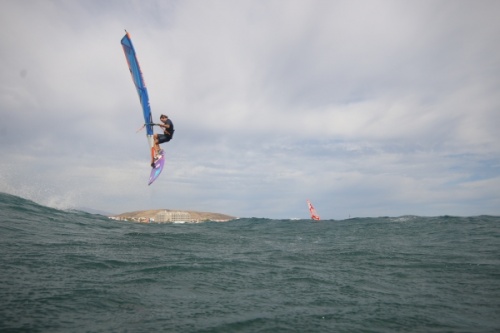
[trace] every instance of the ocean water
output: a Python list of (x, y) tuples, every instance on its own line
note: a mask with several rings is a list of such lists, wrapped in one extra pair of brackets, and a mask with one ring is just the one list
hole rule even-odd
[(139, 224), (109, 220), (102, 216), (73, 211), (62, 211), (42, 206), (15, 196), (0, 193), (0, 332), (500, 332), (500, 218), (489, 216), (467, 217), (385, 217), (313, 222), (306, 220), (239, 219), (225, 223), (210, 222), (199, 224)]

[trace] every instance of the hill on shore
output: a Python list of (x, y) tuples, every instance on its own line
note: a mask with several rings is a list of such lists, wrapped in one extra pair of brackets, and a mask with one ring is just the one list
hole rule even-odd
[(210, 220), (211, 221), (227, 221), (236, 219), (236, 217), (224, 214), (208, 212), (188, 211), (175, 210), (165, 209), (159, 209), (155, 210), (147, 210), (128, 212), (113, 216), (122, 219), (136, 219), (145, 218), (147, 219), (152, 218), (154, 219), (157, 214), (164, 211), (171, 212), (185, 212), (190, 214), (193, 220), (202, 221)]

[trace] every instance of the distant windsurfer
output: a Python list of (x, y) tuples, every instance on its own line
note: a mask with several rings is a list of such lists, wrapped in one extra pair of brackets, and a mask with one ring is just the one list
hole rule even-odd
[[(163, 113), (160, 117), (160, 120), (162, 123), (156, 125), (162, 128), (164, 132), (163, 134), (154, 134), (153, 138), (154, 138), (155, 149), (157, 156), (160, 152), (160, 147), (159, 145), (163, 143), (168, 142), (172, 139), (174, 132), (174, 126), (172, 121), (165, 115)], [(154, 158), (151, 163), (151, 165), (154, 169)]]

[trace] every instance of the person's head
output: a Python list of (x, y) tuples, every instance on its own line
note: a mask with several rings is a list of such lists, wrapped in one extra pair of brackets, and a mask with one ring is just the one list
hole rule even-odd
[(166, 122), (168, 118), (169, 117), (163, 114), (160, 116), (160, 120), (163, 122)]

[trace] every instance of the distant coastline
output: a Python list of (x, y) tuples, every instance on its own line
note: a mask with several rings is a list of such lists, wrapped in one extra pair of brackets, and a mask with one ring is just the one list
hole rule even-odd
[(145, 210), (122, 213), (117, 215), (109, 216), (110, 219), (143, 223), (148, 223), (152, 222), (157, 223), (177, 223), (181, 222), (190, 223), (198, 223), (207, 221), (224, 222), (236, 219), (237, 217), (219, 213), (191, 211), (179, 210), (164, 209), (159, 209), (155, 210)]

